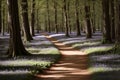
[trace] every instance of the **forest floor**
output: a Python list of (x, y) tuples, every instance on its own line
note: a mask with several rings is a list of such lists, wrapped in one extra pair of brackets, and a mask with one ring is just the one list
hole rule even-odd
[(114, 44), (102, 44), (101, 42), (102, 38), (102, 34), (98, 32), (98, 33), (93, 34), (93, 36), (91, 39), (87, 39), (85, 38), (85, 34), (82, 34), (82, 36), (75, 36), (74, 32), (71, 36), (72, 37), (65, 37), (65, 35), (66, 34), (62, 33), (57, 34), (53, 33), (46, 35), (47, 39), (48, 39), (55, 44), (54, 45), (58, 48), (62, 55), (62, 57), (60, 61), (56, 64), (55, 64), (48, 70), (43, 73), (45, 74), (39, 74), (35, 80), (40, 80), (38, 79), (45, 80), (74, 80), (72, 79), (79, 80), (120, 80), (119, 73), (120, 75), (120, 54), (113, 51), (112, 50), (114, 46)]
[(42, 35), (38, 34), (37, 33), (35, 37), (32, 37), (35, 39), (30, 42), (26, 43), (25, 44), (25, 48), (33, 55), (31, 56), (19, 56), (12, 58), (8, 58), (6, 52), (7, 54), (7, 52), (9, 45), (9, 35), (4, 36), (0, 36), (0, 80), (17, 80), (15, 79), (20, 80), (33, 80), (34, 76), (34, 74), (36, 74), (39, 70), (39, 72), (43, 72), (41, 71), (48, 68), (59, 59), (60, 55), (60, 54), (57, 48), (55, 48), (53, 44)]
[[(58, 80), (84, 80), (120, 80), (120, 75), (119, 77), (120, 71), (120, 49), (118, 52), (112, 51), (114, 44), (102, 44), (101, 42), (102, 38), (102, 34), (98, 32), (92, 35), (94, 36), (90, 39), (86, 39), (85, 35), (83, 32), (81, 36), (76, 36), (75, 32), (71, 34), (70, 37), (65, 37), (65, 34), (63, 33), (56, 34), (54, 33), (45, 33), (48, 34), (44, 36), (44, 35), (37, 34), (34, 38), (34, 40), (29, 43), (25, 43), (25, 46), (28, 51), (34, 55), (36, 55), (37, 56), (27, 57), (25, 56), (21, 57), (9, 58), (5, 58), (6, 56), (5, 57), (9, 44), (9, 36), (0, 36), (0, 80), (16, 80), (17, 77), (17, 80)], [(35, 72), (30, 71), (29, 72), (30, 68), (38, 70), (42, 68), (43, 69), (48, 69), (42, 71), (44, 72), (37, 75), (34, 77), (30, 76), (32, 75), (30, 74)], [(62, 55), (62, 56), (58, 63), (54, 64), (53, 63), (57, 61), (60, 57), (60, 52)], [(52, 65), (50, 64), (53, 64), (51, 68), (48, 68)]]

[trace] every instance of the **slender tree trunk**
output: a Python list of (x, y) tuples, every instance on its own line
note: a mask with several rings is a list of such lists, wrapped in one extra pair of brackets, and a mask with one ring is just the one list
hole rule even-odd
[(56, 0), (54, 0), (54, 4), (55, 16), (55, 32), (58, 33), (58, 29), (57, 16), (57, 7)]
[(67, 37), (71, 36), (69, 34), (69, 30), (68, 21), (67, 8), (67, 2), (68, 1), (64, 0), (64, 22), (65, 20), (64, 24), (65, 28), (65, 33), (66, 37)]
[(8, 15), (9, 13), (8, 19), (10, 30), (10, 43), (8, 52), (9, 56), (14, 57), (14, 56), (23, 55), (28, 55), (28, 52), (26, 51), (22, 42), (20, 31), (20, 26), (18, 12), (18, 0), (7, 0), (9, 12)]
[(36, 24), (37, 28), (37, 32), (38, 34), (40, 30), (41, 32), (41, 24), (40, 26), (41, 22), (38, 20), (40, 19), (39, 14), (39, 9), (37, 9), (36, 12), (37, 12), (36, 15), (36, 20), (37, 18)]
[(77, 26), (76, 24), (77, 28), (77, 36), (80, 36), (81, 34), (80, 26), (79, 17), (79, 7), (78, 9), (79, 5), (78, 2), (80, 1), (76, 0), (75, 2), (76, 14), (76, 22)]
[(47, 18), (48, 24), (48, 28), (49, 34), (51, 31), (51, 29), (50, 18), (49, 5), (48, 1), (50, 0), (47, 0), (47, 16), (48, 20)]
[(4, 6), (3, 4), (2, 16), (2, 24), (1, 35), (4, 35), (5, 31), (5, 25), (6, 27), (5, 22), (5, 15), (6, 17), (5, 12), (6, 8), (5, 7), (5, 2), (3, 2)]
[(92, 38), (92, 32), (91, 28), (90, 15), (90, 6), (85, 6), (86, 18), (86, 38)]
[(95, 11), (95, 1), (93, 1), (93, 7), (92, 18), (93, 16), (92, 21), (92, 28), (93, 26), (92, 30), (93, 28), (92, 32), (95, 33), (96, 29), (95, 22), (95, 16), (96, 18)]
[(70, 14), (70, 0), (69, 0), (67, 5), (67, 9), (68, 13), (67, 11), (68, 19), (69, 32), (71, 34), (72, 33), (71, 22), (70, 17), (71, 19)]
[(114, 0), (110, 0), (111, 4), (111, 31), (112, 29), (111, 34), (112, 37), (111, 37), (114, 41), (115, 39), (115, 11), (114, 6), (115, 8), (114, 4)]
[(45, 29), (46, 33), (48, 30), (47, 19), (46, 15), (47, 17), (46, 13), (44, 17), (45, 19), (44, 24), (45, 22), (44, 26), (45, 24)]
[(62, 26), (61, 31), (64, 32), (64, 31), (63, 27), (64, 29), (64, 9), (62, 7), (62, 16), (61, 14), (62, 18), (61, 28)]
[(103, 43), (111, 43), (112, 42), (111, 35), (111, 29), (110, 20), (109, 7), (109, 0), (103, 0), (103, 8), (104, 22), (104, 30)]
[(116, 13), (117, 17), (116, 15), (117, 22), (116, 20), (117, 24), (117, 25), (115, 29), (116, 33), (116, 45), (120, 46), (120, 1), (118, 0), (116, 0), (116, 6), (117, 10), (116, 8), (117, 12), (116, 10), (117, 14)]
[(35, 0), (32, 0), (32, 4), (31, 17), (31, 29), (30, 27), (31, 35), (34, 36), (35, 36), (34, 27), (35, 29)]
[(0, 32), (1, 34), (2, 24), (2, 13), (1, 15), (2, 11), (2, 0), (0, 0)]
[(22, 11), (23, 25), (24, 37), (25, 41), (29, 41), (33, 40), (33, 39), (30, 33), (30, 29), (28, 17), (28, 4), (27, 0), (22, 0), (21, 7), (22, 7)]

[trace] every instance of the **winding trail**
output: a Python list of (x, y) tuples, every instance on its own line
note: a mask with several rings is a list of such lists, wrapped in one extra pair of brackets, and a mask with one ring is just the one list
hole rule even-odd
[(74, 49), (71, 47), (67, 45), (65, 45), (62, 43), (57, 41), (56, 39), (49, 37), (49, 35), (46, 35), (44, 34), (46, 38), (52, 42), (59, 50), (62, 55), (62, 57), (60, 61), (56, 64), (55, 64), (48, 70), (46, 70), (44, 74), (40, 74), (36, 75), (36, 79), (34, 80), (90, 80), (90, 72), (88, 70), (88, 56), (84, 53)]

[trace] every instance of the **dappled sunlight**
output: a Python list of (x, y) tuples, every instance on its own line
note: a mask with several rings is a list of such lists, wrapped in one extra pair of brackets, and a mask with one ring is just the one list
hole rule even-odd
[(59, 51), (66, 55), (77, 55), (75, 56), (80, 55), (87, 55), (87, 53), (81, 52), (76, 50), (72, 52), (70, 51)]
[(92, 72), (92, 78), (98, 80), (102, 80), (100, 79), (105, 80), (120, 80), (119, 73), (120, 75), (120, 54), (118, 53), (114, 53), (116, 52), (112, 51), (112, 46), (111, 48), (107, 47), (104, 47), (100, 48), (102, 49), (98, 48), (91, 52), (93, 54), (89, 54), (89, 57), (91, 65), (90, 71)]
[(60, 37), (58, 38), (62, 37), (65, 37), (65, 34), (64, 33), (61, 33), (57, 34), (52, 34), (51, 33), (50, 38)]
[[(101, 34), (100, 36), (101, 33), (97, 34), (96, 32), (95, 35), (99, 35), (99, 36), (96, 36), (92, 35), (94, 36), (90, 39), (86, 39), (86, 37), (84, 36), (77, 36), (75, 37), (76, 36), (72, 37), (68, 38), (70, 37), (65, 37), (65, 33), (63, 36), (63, 33), (59, 34), (61, 33), (57, 34), (52, 34), (49, 36), (47, 37), (50, 38), (54, 38), (58, 40), (56, 41), (63, 42), (65, 44), (73, 44), (77, 43), (75, 44), (79, 43), (84, 42), (97, 40), (101, 40), (102, 36)], [(72, 33), (71, 36), (73, 35)]]
[[(3, 56), (0, 56), (0, 79), (5, 80), (9, 80), (5, 77), (10, 77), (10, 80), (16, 80), (16, 78), (20, 77), (21, 78), (17, 80), (33, 80), (31, 77), (33, 77), (33, 74), (37, 73), (33, 71), (38, 70), (45, 69), (51, 66), (55, 61), (59, 59), (60, 55), (60, 54), (57, 48), (55, 48), (51, 42), (44, 37), (46, 36), (40, 35), (41, 36), (37, 35), (38, 36), (34, 36), (34, 40), (30, 41), (32, 42), (27, 42), (25, 43), (25, 47), (31, 54), (31, 56), (19, 56), (12, 58), (8, 58), (7, 55), (5, 59)], [(7, 53), (9, 42), (9, 38), (0, 38), (0, 42), (4, 44), (0, 44), (0, 54), (3, 55), (1, 54), (5, 55), (5, 53)], [(4, 49), (4, 53), (3, 51)], [(8, 45), (5, 45), (6, 44)]]
[[(87, 62), (88, 64), (88, 58), (86, 54), (87, 53), (81, 52), (79, 51), (74, 49), (71, 47), (60, 42), (56, 40), (58, 42), (54, 42), (54, 44), (59, 50), (62, 55), (62, 57), (58, 63), (53, 65), (50, 69), (45, 71), (44, 74), (36, 75), (36, 80), (39, 80), (39, 78), (43, 80), (74, 80), (72, 79), (78, 80), (82, 79), (83, 80), (88, 80), (90, 76), (91, 73), (88, 71), (88, 67)], [(45, 36), (51, 41), (55, 41), (55, 39), (53, 38), (49, 38), (51, 37)]]

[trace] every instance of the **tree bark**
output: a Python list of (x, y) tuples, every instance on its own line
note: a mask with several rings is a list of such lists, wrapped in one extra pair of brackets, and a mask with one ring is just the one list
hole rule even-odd
[(64, 20), (65, 32), (66, 37), (69, 37), (69, 35), (70, 37), (69, 32), (68, 20), (67, 9), (67, 2), (68, 1), (64, 0), (64, 12), (63, 10), (64, 14)]
[(47, 16), (48, 28), (49, 34), (51, 32), (51, 28), (50, 19), (50, 15), (49, 6), (49, 2), (48, 1), (50, 0), (47, 0)]
[(111, 28), (112, 32), (111, 30), (111, 36), (112, 40), (115, 40), (115, 11), (114, 6), (115, 8), (114, 1), (115, 0), (110, 0), (111, 8)]
[(116, 33), (116, 45), (120, 46), (120, 1), (118, 0), (117, 0), (116, 4), (118, 5), (116, 5), (117, 9), (116, 8), (117, 12), (116, 10), (117, 14), (116, 19), (118, 20), (117, 23), (117, 25), (115, 29)]
[(79, 10), (78, 6), (79, 8), (78, 0), (76, 0), (75, 2), (76, 14), (75, 12), (76, 16), (76, 22), (77, 26), (76, 24), (77, 28), (77, 36), (80, 36), (81, 34), (80, 26), (79, 17)]
[(28, 17), (28, 4), (27, 0), (22, 0), (21, 6), (22, 8), (22, 12), (23, 24), (24, 38), (25, 41), (29, 41), (33, 40), (33, 39), (30, 33), (30, 29)]
[(90, 15), (90, 6), (85, 6), (86, 18), (86, 38), (92, 38), (92, 32), (91, 28)]
[(35, 0), (32, 0), (32, 4), (31, 17), (31, 25), (30, 29), (32, 37), (33, 36), (35, 36), (34, 28), (35, 26)]
[(1, 35), (2, 35), (4, 36), (5, 34), (4, 35), (5, 31), (5, 25), (6, 27), (5, 18), (6, 14), (5, 13), (6, 8), (5, 7), (5, 2), (3, 2), (4, 6), (3, 4), (2, 11), (2, 22)]
[(8, 11), (9, 9), (8, 15), (8, 19), (10, 30), (10, 43), (8, 53), (9, 56), (14, 57), (20, 55), (26, 55), (30, 54), (26, 51), (22, 42), (20, 31), (20, 26), (18, 12), (18, 0), (7, 0), (8, 6)]
[(2, 24), (2, 16), (1, 11), (2, 13), (2, 0), (0, 0), (0, 32), (1, 34)]
[(110, 4), (109, 6), (109, 0), (103, 0), (103, 8), (104, 22), (104, 30), (103, 43), (111, 43), (112, 42), (111, 35), (111, 30), (110, 19), (109, 8)]
[(93, 7), (92, 18), (93, 16), (92, 21), (92, 31), (94, 34), (96, 30), (95, 21), (96, 14), (95, 13), (95, 1), (93, 1)]
[(58, 29), (57, 16), (57, 7), (56, 0), (54, 0), (54, 5), (55, 17), (55, 32), (58, 33)]

